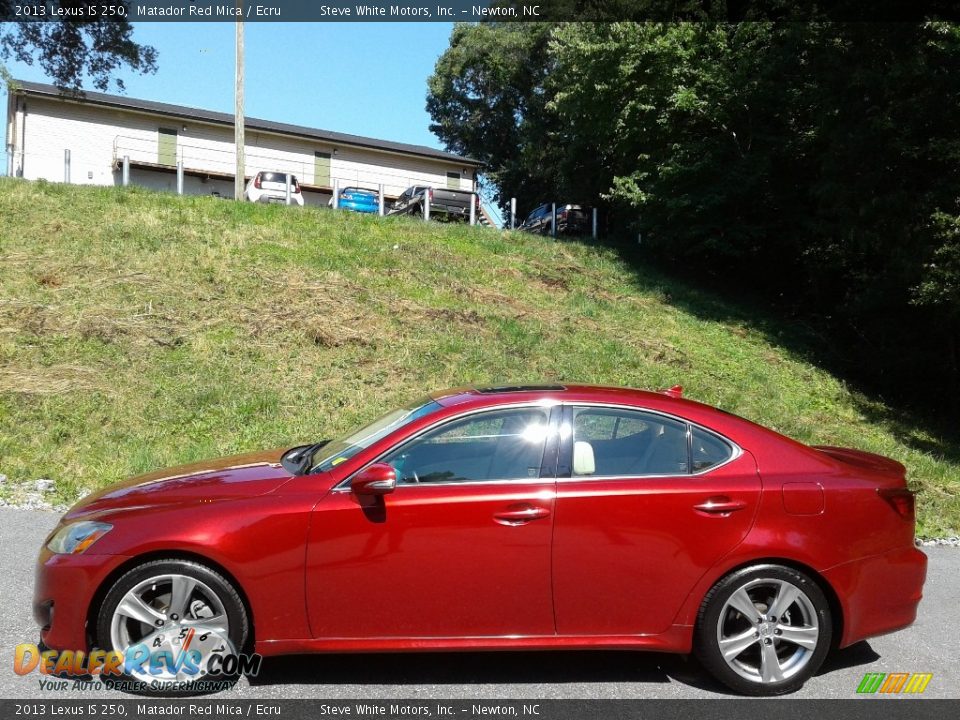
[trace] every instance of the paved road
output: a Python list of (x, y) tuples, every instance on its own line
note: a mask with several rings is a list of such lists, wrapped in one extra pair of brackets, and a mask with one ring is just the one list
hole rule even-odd
[[(487, 699), (510, 698), (644, 698), (675, 699), (729, 696), (723, 687), (709, 679), (693, 660), (666, 654), (618, 652), (544, 652), (536, 653), (450, 653), (375, 655), (334, 655), (267, 659), (258, 678), (243, 681), (223, 695), (232, 698), (326, 698), (333, 699), (444, 698)], [(851, 698), (865, 672), (932, 672), (934, 676), (924, 696), (960, 698), (960, 663), (956, 662), (960, 641), (960, 549), (935, 547), (927, 549), (930, 561), (926, 592), (917, 623), (905, 631), (859, 644), (831, 656), (820, 673), (792, 698)], [(90, 697), (90, 693), (55, 693), (40, 689), (37, 674), (17, 676), (11, 670), (14, 645), (34, 641), (38, 635), (30, 613), (34, 558), (42, 540), (58, 520), (55, 513), (0, 508), (0, 659), (0, 699)]]

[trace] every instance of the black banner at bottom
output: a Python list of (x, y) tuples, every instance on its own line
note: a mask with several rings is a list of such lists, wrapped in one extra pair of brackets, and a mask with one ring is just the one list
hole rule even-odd
[(712, 719), (767, 720), (771, 717), (817, 720), (876, 720), (883, 717), (898, 720), (942, 719), (960, 716), (960, 700), (943, 700), (862, 698), (847, 700), (736, 699), (680, 700), (446, 700), (442, 699), (392, 700), (231, 700), (150, 699), (138, 700), (96, 701), (62, 700), (0, 700), (0, 718), (120, 718), (132, 720), (159, 718), (219, 719), (224, 718), (281, 718), (285, 720), (316, 720), (320, 718), (407, 720), (414, 718), (458, 718), (464, 720), (499, 718), (522, 718), (529, 720), (684, 720), (702, 717)]

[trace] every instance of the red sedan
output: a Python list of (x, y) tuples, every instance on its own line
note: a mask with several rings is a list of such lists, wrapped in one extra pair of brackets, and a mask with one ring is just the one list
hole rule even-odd
[(914, 547), (914, 505), (902, 464), (859, 450), (806, 446), (734, 415), (680, 397), (680, 388), (658, 393), (611, 387), (543, 385), (451, 389), (395, 411), (344, 439), (161, 471), (109, 487), (74, 505), (48, 539), (39, 557), (34, 606), (44, 645), (57, 649), (124, 649), (159, 638), (166, 629), (204, 627), (263, 655), (311, 652), (461, 649), (619, 648), (696, 654), (709, 672), (736, 691), (760, 696), (792, 692), (809, 679), (832, 649), (905, 627), (914, 621), (926, 573), (926, 556)]

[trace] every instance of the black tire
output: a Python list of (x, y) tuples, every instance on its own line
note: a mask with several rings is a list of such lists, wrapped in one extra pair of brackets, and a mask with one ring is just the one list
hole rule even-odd
[[(777, 564), (763, 564), (745, 568), (730, 574), (716, 583), (705, 596), (698, 613), (694, 642), (694, 653), (706, 670), (721, 682), (738, 693), (755, 696), (771, 696), (787, 694), (798, 690), (821, 666), (831, 646), (833, 628), (829, 603), (819, 585), (803, 572)], [(749, 618), (735, 606), (746, 609), (741, 592), (745, 592), (755, 614)], [(796, 599), (781, 607), (796, 591), (800, 591)], [(775, 621), (771, 619), (770, 611), (781, 612)], [(732, 656), (725, 659), (720, 642)], [(794, 640), (786, 640), (785, 635), (793, 636)]]
[[(249, 617), (243, 601), (232, 583), (215, 570), (197, 562), (178, 559), (162, 559), (147, 562), (128, 571), (117, 580), (108, 591), (97, 614), (96, 627), (96, 639), (99, 648), (106, 650), (121, 650), (125, 648), (115, 648), (111, 635), (112, 620), (119, 604), (130, 591), (151, 578), (160, 578), (166, 575), (182, 575), (199, 581), (215, 594), (221, 604), (228, 620), (228, 638), (234, 652), (243, 652), (250, 637)], [(203, 681), (235, 680), (236, 676), (221, 674), (207, 674), (202, 677)], [(185, 688), (181, 691), (163, 691), (165, 695), (198, 694), (196, 690)], [(137, 679), (124, 676), (125, 680), (132, 681)], [(145, 694), (152, 694), (148, 688)]]

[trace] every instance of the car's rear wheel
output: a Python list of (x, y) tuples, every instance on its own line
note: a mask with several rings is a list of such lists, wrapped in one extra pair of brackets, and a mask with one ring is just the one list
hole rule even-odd
[(249, 634), (249, 619), (242, 600), (233, 584), (216, 571), (197, 562), (175, 559), (166, 559), (147, 562), (129, 571), (119, 578), (107, 592), (97, 618), (97, 639), (99, 648), (123, 652), (126, 658), (141, 658), (150, 655), (127, 674), (127, 678), (149, 685), (155, 681), (164, 685), (166, 690), (182, 684), (184, 692), (190, 692), (189, 684), (198, 680), (210, 681), (226, 678), (217, 665), (208, 664), (214, 654), (224, 655), (241, 652)]
[(796, 691), (819, 669), (829, 649), (832, 636), (832, 623), (829, 604), (821, 588), (807, 575), (792, 568), (771, 564), (745, 568), (721, 579), (707, 594), (701, 606), (696, 627), (695, 652), (704, 667), (723, 683), (740, 693), (752, 695), (778, 695)]

